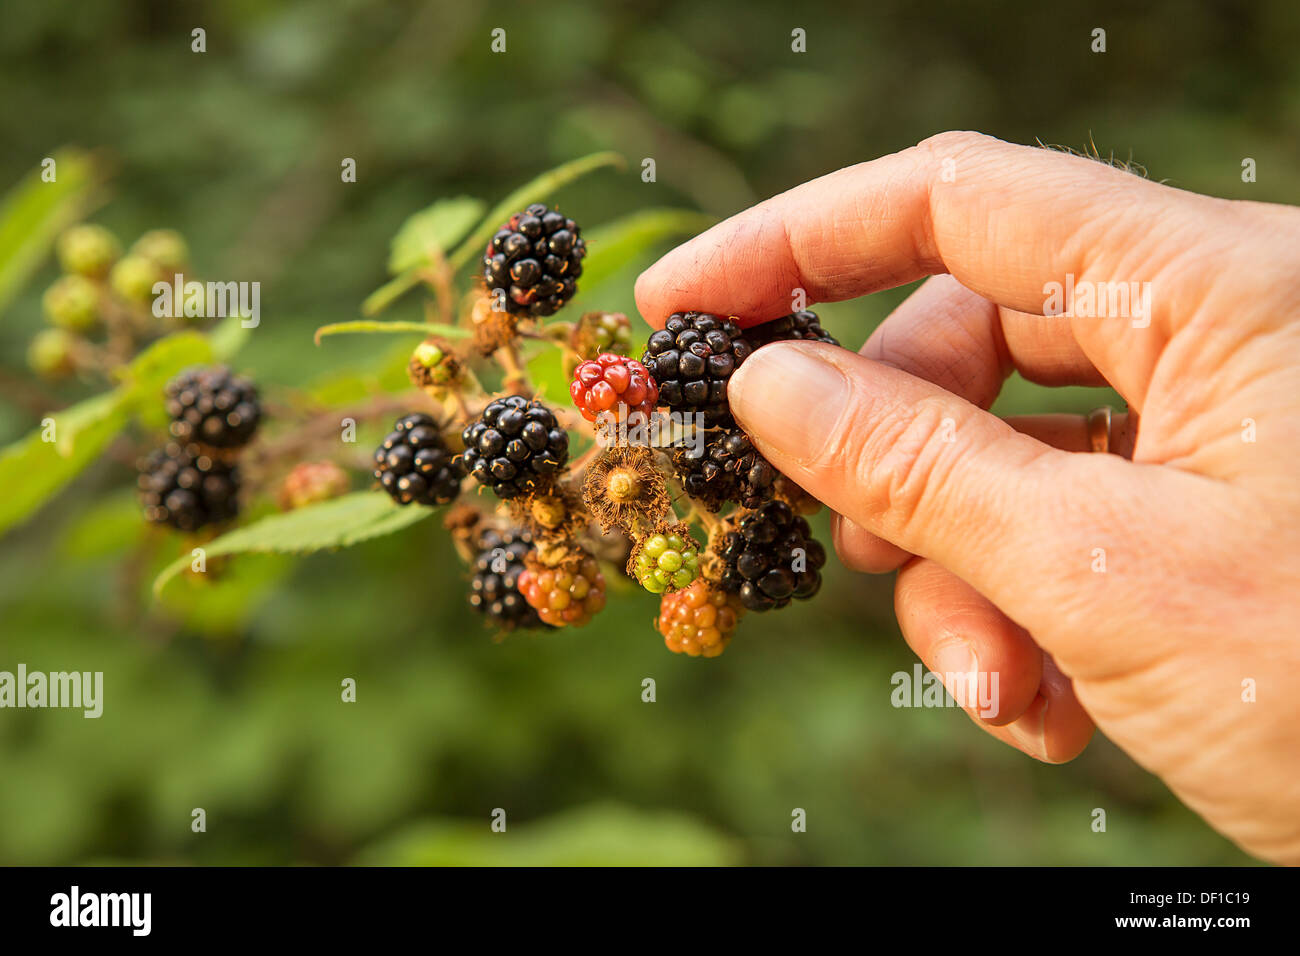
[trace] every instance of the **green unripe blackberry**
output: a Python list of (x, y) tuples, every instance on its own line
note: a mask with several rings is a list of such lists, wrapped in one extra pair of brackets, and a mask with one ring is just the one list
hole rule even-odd
[(165, 524), (189, 533), (209, 524), (217, 524), (236, 518), (238, 511), (239, 473), (235, 466), (202, 452), (195, 446), (183, 446), (173, 442), (140, 461), (138, 484), (145, 519), (152, 523)]
[(154, 261), (136, 254), (130, 254), (120, 259), (113, 267), (109, 276), (109, 284), (116, 295), (129, 302), (146, 305), (152, 303), (154, 295), (153, 286), (163, 278), (162, 272)]
[(45, 315), (53, 325), (76, 332), (88, 332), (98, 324), (100, 300), (99, 290), (95, 282), (81, 275), (64, 275), (56, 281), (44, 292), (42, 303)]
[(699, 577), (699, 554), (695, 543), (681, 534), (672, 532), (665, 534), (653, 534), (642, 543), (633, 561), (633, 574), (646, 590), (657, 594), (686, 588)]
[(64, 329), (52, 328), (39, 331), (29, 345), (27, 353), (28, 365), (40, 376), (51, 379), (62, 378), (76, 369), (72, 355), (76, 337)]
[(83, 224), (68, 229), (59, 238), (56, 249), (59, 262), (66, 273), (97, 279), (104, 277), (121, 253), (121, 245), (115, 236), (101, 225)]
[(169, 229), (156, 229), (144, 233), (132, 246), (131, 253), (152, 261), (164, 275), (169, 277), (177, 273), (183, 273), (185, 267), (188, 263), (189, 251), (186, 242), (177, 231)]
[(570, 339), (571, 348), (584, 360), (593, 359), (598, 355), (604, 353), (627, 356), (631, 354), (633, 340), (630, 320), (625, 314), (609, 312), (589, 312), (584, 314), (576, 325)]

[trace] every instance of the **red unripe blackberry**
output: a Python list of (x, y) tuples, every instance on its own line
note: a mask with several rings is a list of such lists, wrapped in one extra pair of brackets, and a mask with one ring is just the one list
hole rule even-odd
[(716, 424), (730, 421), (726, 390), (730, 376), (752, 352), (752, 345), (744, 339), (738, 326), (732, 320), (704, 313), (674, 313), (666, 323), (664, 329), (654, 332), (649, 338), (641, 360), (658, 386), (660, 403), (679, 413), (693, 412), (702, 414), (706, 423)]
[(349, 492), (351, 483), (348, 473), (333, 461), (298, 462), (283, 480), (277, 498), (279, 507), (285, 511), (295, 510), (338, 497)]
[(138, 482), (139, 494), (145, 517), (150, 523), (165, 524), (186, 532), (233, 519), (238, 513), (239, 472), (235, 466), (202, 452), (197, 446), (182, 446), (173, 441), (140, 461)]
[(656, 407), (658, 400), (658, 387), (642, 363), (617, 354), (603, 353), (592, 360), (584, 361), (576, 367), (570, 389), (570, 393), (574, 403), (586, 420), (593, 422), (603, 413), (609, 413), (619, 421), (626, 421), (631, 413), (639, 411), (648, 419)]
[(740, 518), (733, 529), (720, 536), (714, 547), (725, 565), (719, 582), (723, 590), (738, 597), (747, 610), (765, 611), (786, 606), (792, 598), (806, 599), (814, 595), (821, 586), (820, 571), (826, 560), (825, 550), (812, 536), (807, 520), (795, 514), (785, 502), (774, 500)]
[(224, 365), (185, 371), (171, 380), (165, 389), (165, 406), (172, 419), (169, 432), (181, 443), (195, 442), (217, 448), (235, 448), (247, 444), (256, 432), (262, 414), (256, 387), (245, 378), (234, 376)]
[(823, 329), (816, 313), (809, 310), (804, 310), (745, 329), (744, 336), (755, 349), (767, 344), (778, 341), (817, 341), (833, 345), (841, 345), (838, 341)]
[(528, 568), (518, 576), (518, 590), (544, 623), (557, 627), (567, 626), (580, 627), (588, 623), (605, 605), (606, 598), (604, 578), (595, 559), (588, 556), (575, 568)]
[(780, 473), (758, 452), (745, 432), (737, 426), (707, 432), (702, 455), (694, 455), (690, 447), (676, 447), (672, 456), (674, 469), (686, 492), (715, 512), (725, 501), (733, 501), (745, 508), (756, 508), (774, 496), (774, 484)]
[(526, 570), (525, 559), (532, 550), (531, 538), (526, 532), (515, 530), (499, 531), (489, 528), (479, 538), (469, 601), (473, 607), (502, 629), (509, 630), (519, 627), (539, 627), (542, 623), (535, 610), (525, 601), (518, 588), (519, 577)]
[(385, 491), (399, 504), (406, 505), (414, 503), (430, 506), (445, 505), (459, 495), (461, 481), (465, 474), (463, 466), (448, 448), (437, 424), (431, 416), (423, 413), (412, 413), (399, 419), (374, 454), (375, 468), (373, 474)]
[(693, 657), (715, 657), (722, 653), (729, 642), (743, 612), (736, 599), (701, 579), (684, 589), (663, 595), (656, 627), (664, 637), (666, 646), (675, 653), (684, 653)]
[(581, 276), (586, 247), (577, 224), (555, 210), (548, 210), (544, 204), (533, 204), (514, 216), (493, 236), (486, 249), (483, 261), (483, 275), (490, 294), (502, 289), (505, 309), (514, 315), (540, 317), (552, 315), (576, 293), (576, 280)]
[(568, 460), (568, 436), (551, 410), (541, 403), (518, 396), (508, 396), (489, 403), (478, 420), (464, 430), (462, 436), (465, 448), (462, 458), (464, 466), (479, 482), (492, 488), (501, 499), (510, 499), (545, 489)]

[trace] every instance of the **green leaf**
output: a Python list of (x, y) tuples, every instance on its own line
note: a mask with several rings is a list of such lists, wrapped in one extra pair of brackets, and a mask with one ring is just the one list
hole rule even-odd
[[(530, 203), (543, 201), (565, 186), (598, 169), (614, 166), (621, 168), (625, 166), (625, 159), (616, 152), (600, 152), (572, 161), (539, 176), (512, 192), (486, 215), (475, 230), (448, 257), (448, 263), (454, 271), (466, 266), (485, 245), (498, 228), (518, 209)], [(366, 298), (362, 305), (363, 315), (372, 316), (384, 310), (402, 295), (420, 283), (418, 269), (410, 269), (391, 280)]]
[(388, 266), (390, 273), (395, 275), (410, 270), (430, 265), (435, 259), (433, 251), (444, 257), (446, 251), (462, 239), (483, 216), (487, 204), (477, 198), (462, 196), (449, 199), (442, 199), (408, 218), (393, 238)]
[(668, 209), (650, 209), (636, 212), (588, 231), (585, 236), (589, 252), (583, 263), (583, 273), (581, 281), (586, 288), (591, 288), (613, 275), (648, 249), (670, 238), (694, 235), (712, 226), (718, 220), (706, 214), (688, 210)]
[(229, 362), (234, 358), (247, 342), (251, 335), (254, 326), (244, 326), (245, 316), (233, 312), (225, 317), (211, 329), (208, 335), (214, 359), (223, 362)]
[(359, 333), (399, 333), (443, 336), (447, 338), (467, 338), (473, 335), (471, 331), (459, 327), (436, 323), (425, 323), (367, 320), (357, 320), (323, 326), (317, 329), (315, 335), (315, 341), (318, 345), (322, 338), (338, 334)]
[(188, 367), (210, 363), (214, 357), (212, 343), (203, 335), (194, 331), (180, 331), (158, 340), (136, 356), (124, 372), (123, 385), (133, 402), (160, 402), (167, 382), (179, 372)]
[(47, 255), (57, 235), (84, 215), (90, 203), (96, 179), (93, 164), (88, 154), (80, 150), (67, 149), (54, 152), (56, 180), (52, 182), (43, 182), (40, 169), (33, 170), (8, 192), (0, 204), (0, 313), (4, 310)]
[(62, 411), (47, 415), (44, 424), (24, 438), (0, 451), (0, 534), (30, 515), (93, 461), (103, 449), (125, 426), (129, 417), (127, 406), (128, 391), (117, 389), (89, 399)]
[[(307, 554), (322, 550), (344, 548), (401, 530), (429, 517), (434, 511), (420, 506), (399, 506), (384, 494), (372, 491), (351, 493), (335, 499), (285, 513), (272, 515), (218, 537), (204, 547), (207, 558), (246, 553)], [(187, 553), (168, 566), (154, 582), (154, 594), (160, 593), (167, 583), (191, 563), (191, 556)]]

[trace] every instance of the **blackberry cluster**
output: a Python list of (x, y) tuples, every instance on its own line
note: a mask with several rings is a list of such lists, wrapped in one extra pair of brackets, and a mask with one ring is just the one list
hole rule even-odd
[(168, 383), (165, 393), (165, 407), (172, 420), (169, 432), (181, 443), (197, 442), (215, 448), (236, 448), (247, 444), (256, 432), (262, 414), (256, 387), (243, 377), (233, 376), (227, 367), (218, 366), (184, 372)]
[(674, 448), (672, 462), (677, 476), (687, 494), (705, 504), (710, 510), (717, 511), (725, 501), (733, 501), (745, 508), (756, 508), (773, 498), (775, 481), (781, 475), (754, 447), (748, 435), (737, 426), (709, 432), (706, 436), (703, 454), (692, 455), (693, 449), (682, 447)]
[(822, 328), (817, 314), (809, 310), (804, 310), (746, 329), (744, 336), (754, 349), (779, 341), (816, 341), (839, 346), (839, 342)]
[(513, 216), (493, 237), (487, 247), (483, 261), (483, 275), (489, 291), (503, 290), (505, 309), (513, 315), (539, 317), (552, 315), (572, 298), (576, 291), (576, 281), (582, 274), (581, 260), (586, 256), (586, 247), (577, 224), (555, 210), (548, 210), (544, 204), (534, 204)]
[(509, 396), (490, 402), (479, 419), (464, 430), (462, 436), (465, 447), (463, 456), (464, 468), (481, 483), (492, 488), (501, 499), (512, 499), (545, 488), (568, 460), (568, 436), (552, 411), (542, 404), (519, 396)]
[(519, 531), (488, 529), (480, 537), (469, 599), (471, 605), (495, 624), (505, 630), (521, 627), (539, 627), (542, 623), (535, 609), (528, 604), (518, 588), (518, 579), (525, 569), (525, 559), (532, 549), (531, 537), (525, 532)]
[(402, 506), (416, 503), (429, 506), (445, 505), (455, 499), (459, 493), (461, 480), (465, 474), (464, 468), (447, 447), (441, 432), (433, 418), (424, 413), (412, 413), (399, 419), (374, 454), (374, 476), (389, 495)]
[(193, 445), (185, 446), (172, 442), (139, 461), (138, 488), (146, 519), (152, 523), (169, 525), (181, 531), (192, 532), (204, 526), (232, 520), (238, 513), (239, 472), (234, 465), (208, 455)]
[(722, 535), (716, 547), (724, 566), (720, 581), (723, 591), (738, 596), (745, 609), (761, 612), (786, 606), (792, 598), (807, 599), (819, 590), (821, 582), (820, 571), (826, 560), (825, 550), (812, 536), (807, 520), (793, 512), (785, 502), (772, 501), (742, 517), (733, 529)]
[(665, 324), (665, 328), (651, 335), (641, 361), (658, 385), (660, 403), (679, 413), (692, 412), (702, 414), (707, 425), (730, 422), (726, 390), (730, 376), (752, 352), (753, 346), (745, 339), (737, 325), (731, 320), (704, 313), (674, 313)]

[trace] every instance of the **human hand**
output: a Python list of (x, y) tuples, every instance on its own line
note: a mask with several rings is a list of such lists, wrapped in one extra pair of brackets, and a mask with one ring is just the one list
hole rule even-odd
[[(894, 603), (905, 639), (933, 672), (999, 674), (997, 714), (987, 719), (966, 708), (980, 727), (1037, 759), (1058, 763), (1078, 755), (1097, 726), (1220, 831), (1262, 858), (1300, 864), (1300, 605), (1300, 279), (1300, 211), (1289, 207), (1221, 200), (1178, 191), (1087, 159), (1005, 143), (974, 133), (944, 133), (902, 152), (821, 177), (736, 215), (668, 254), (638, 279), (640, 313), (655, 327), (680, 309), (735, 314), (747, 325), (789, 313), (796, 288), (812, 302), (843, 300), (934, 274), (875, 331), (859, 353), (815, 343), (778, 343), (756, 351), (732, 378), (728, 396), (736, 417), (774, 465), (836, 511), (835, 548), (848, 567), (877, 573), (898, 569)], [(1136, 415), (1115, 417), (1109, 454), (1091, 454), (1083, 417), (1035, 416), (1003, 421), (987, 411), (1012, 369), (1041, 385), (1113, 385)], [(1049, 314), (1047, 283), (1068, 283), (1079, 289), (1149, 282), (1150, 313), (1106, 318)]]

